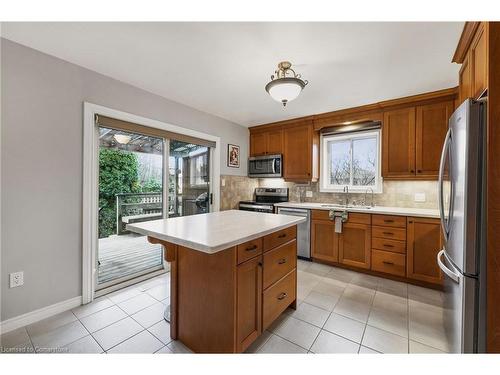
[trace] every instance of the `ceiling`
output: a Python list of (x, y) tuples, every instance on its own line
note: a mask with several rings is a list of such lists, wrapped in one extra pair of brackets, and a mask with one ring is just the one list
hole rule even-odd
[[(438, 22), (404, 23), (162, 23), (88, 23), (2, 23), (3, 37), (71, 62), (178, 102), (229, 120), (241, 125), (248, 126), (345, 108), (456, 86), (458, 82), (459, 65), (450, 63), (464, 23)], [(309, 84), (300, 96), (285, 107), (271, 99), (264, 89), (278, 62), (287, 59)]]

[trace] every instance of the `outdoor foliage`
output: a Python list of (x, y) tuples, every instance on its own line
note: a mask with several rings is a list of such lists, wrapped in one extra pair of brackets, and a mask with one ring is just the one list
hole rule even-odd
[(115, 194), (120, 193), (134, 193), (141, 192), (141, 187), (138, 180), (138, 172), (139, 166), (136, 154), (113, 149), (101, 148), (99, 152), (99, 217), (99, 238), (107, 237), (112, 234), (116, 233), (116, 199)]

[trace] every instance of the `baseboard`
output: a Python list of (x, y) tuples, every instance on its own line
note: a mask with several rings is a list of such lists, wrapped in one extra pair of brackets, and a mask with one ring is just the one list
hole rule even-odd
[(82, 303), (82, 296), (78, 296), (55, 304), (14, 317), (0, 322), (0, 334), (6, 333), (16, 329), (36, 322), (45, 319), (62, 312), (72, 309), (81, 305)]

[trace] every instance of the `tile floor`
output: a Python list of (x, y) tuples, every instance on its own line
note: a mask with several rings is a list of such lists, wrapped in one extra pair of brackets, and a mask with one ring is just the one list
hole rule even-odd
[[(443, 297), (441, 292), (324, 265), (298, 260), (298, 310), (288, 310), (261, 335), (248, 349), (247, 353), (441, 353), (449, 351), (443, 325)], [(92, 303), (2, 335), (0, 344), (4, 352), (11, 348), (20, 352), (103, 353), (186, 353), (190, 351), (179, 342), (170, 340), (170, 325), (163, 320), (163, 312), (169, 301), (169, 273), (99, 298)]]

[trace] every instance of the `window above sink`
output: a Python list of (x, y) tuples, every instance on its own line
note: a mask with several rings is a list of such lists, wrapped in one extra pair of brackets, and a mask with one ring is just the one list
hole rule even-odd
[(373, 193), (382, 193), (381, 160), (381, 132), (379, 128), (374, 130), (335, 134), (321, 134), (320, 173), (320, 192), (343, 192), (345, 186), (347, 186), (350, 192), (364, 192), (368, 189), (373, 189)]

